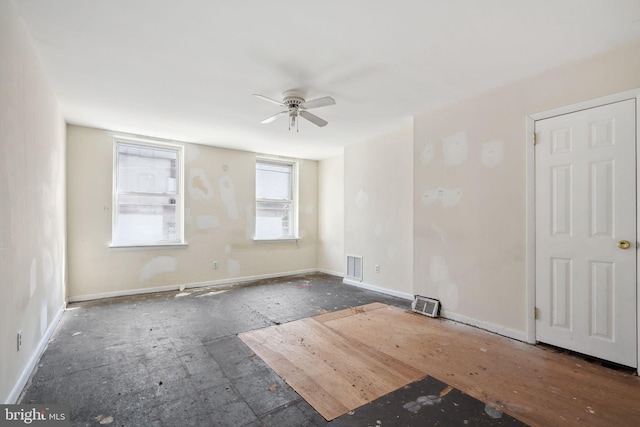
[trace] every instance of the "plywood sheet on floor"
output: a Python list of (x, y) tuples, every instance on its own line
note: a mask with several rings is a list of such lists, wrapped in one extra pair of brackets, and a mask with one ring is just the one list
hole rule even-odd
[[(310, 404), (327, 419), (330, 420), (409, 383), (424, 377), (424, 372), (379, 351), (374, 347), (358, 340), (348, 339), (329, 326), (337, 314), (328, 314), (241, 334), (238, 336), (250, 347)], [(352, 315), (361, 315), (369, 312), (387, 308), (382, 304), (373, 304), (368, 306), (337, 312), (338, 319), (348, 318)]]
[(533, 346), (450, 321), (427, 318), (397, 307), (375, 303), (241, 334), (240, 338), (323, 416), (330, 420), (409, 383), (429, 375), (505, 412), (531, 425), (623, 425), (631, 419), (640, 419), (640, 381), (637, 376), (613, 370), (544, 348)]

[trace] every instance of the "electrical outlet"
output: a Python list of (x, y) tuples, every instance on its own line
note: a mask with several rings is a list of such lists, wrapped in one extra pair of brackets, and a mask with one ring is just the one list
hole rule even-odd
[(375, 265), (375, 271), (376, 273), (380, 273), (380, 267), (379, 265)]
[(22, 346), (22, 333), (23, 332), (19, 331), (17, 333), (17, 351), (20, 351)]
[(213, 269), (218, 269), (218, 261), (213, 261)]

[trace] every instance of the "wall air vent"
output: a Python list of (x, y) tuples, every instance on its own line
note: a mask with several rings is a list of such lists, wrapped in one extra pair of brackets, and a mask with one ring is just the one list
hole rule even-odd
[(347, 255), (346, 260), (346, 278), (359, 281), (362, 281), (362, 257), (360, 256)]
[(411, 307), (412, 311), (421, 314), (426, 315), (430, 317), (437, 317), (439, 313), (440, 307), (440, 302), (436, 299), (429, 298), (423, 296), (415, 295)]

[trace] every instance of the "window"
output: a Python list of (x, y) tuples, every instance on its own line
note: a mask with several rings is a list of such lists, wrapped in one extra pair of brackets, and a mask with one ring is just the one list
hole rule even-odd
[(256, 217), (255, 240), (284, 240), (297, 238), (297, 211), (295, 198), (297, 189), (296, 176), (297, 163), (291, 162), (282, 162), (274, 160), (259, 159), (256, 163)]
[(183, 244), (182, 210), (183, 205), (182, 192), (182, 146), (162, 143), (154, 143), (116, 139), (114, 158), (114, 186), (112, 246), (138, 246)]

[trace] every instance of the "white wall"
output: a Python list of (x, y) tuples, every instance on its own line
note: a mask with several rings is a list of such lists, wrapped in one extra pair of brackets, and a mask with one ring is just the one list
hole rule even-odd
[[(12, 1), (0, 0), (0, 193), (2, 197), (0, 204), (0, 328), (0, 401), (10, 403), (15, 402), (60, 316), (64, 307), (65, 285), (65, 126), (54, 94), (41, 68), (21, 20), (17, 16)], [(23, 348), (17, 352), (17, 331), (23, 331)]]
[(336, 275), (344, 275), (345, 262), (344, 247), (344, 155), (320, 161), (318, 171), (319, 190), (318, 197), (319, 212), (318, 225), (318, 270)]
[[(345, 230), (344, 249), (345, 254), (363, 256), (363, 285), (408, 298), (413, 296), (413, 279), (412, 236), (413, 218), (412, 199), (413, 189), (412, 160), (413, 152), (411, 127), (348, 146), (344, 154), (344, 210), (344, 226)], [(377, 264), (380, 268), (380, 273), (374, 272)]]
[[(71, 300), (152, 289), (245, 280), (313, 270), (317, 268), (317, 216), (318, 166), (316, 161), (299, 160), (299, 203), (300, 221), (299, 230), (302, 238), (299, 242), (255, 243), (252, 239), (254, 231), (255, 153), (185, 143), (185, 238), (189, 247), (175, 249), (113, 250), (108, 247), (111, 239), (112, 203), (113, 141), (114, 132), (70, 125), (67, 130), (68, 200), (69, 293)], [(212, 266), (214, 260), (218, 261), (219, 268), (214, 270)]]
[(475, 324), (520, 339), (525, 339), (526, 321), (526, 228), (525, 125), (527, 115), (635, 88), (640, 87), (640, 40), (590, 58), (517, 82), (414, 117), (414, 276), (416, 293), (437, 298), (442, 301), (444, 315)]

